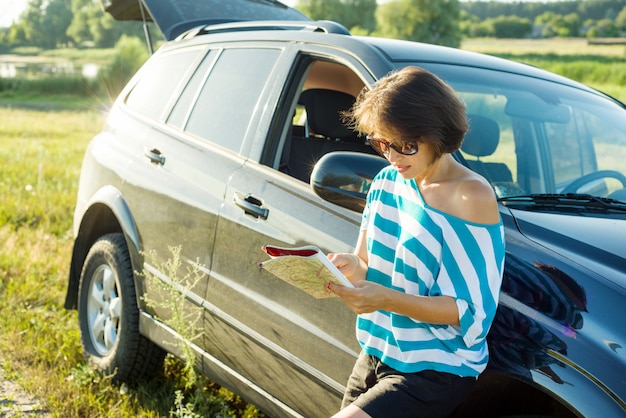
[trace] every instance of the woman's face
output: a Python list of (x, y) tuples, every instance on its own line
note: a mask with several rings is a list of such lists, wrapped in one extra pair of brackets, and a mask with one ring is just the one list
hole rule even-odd
[(370, 143), (380, 152), (403, 177), (407, 179), (420, 177), (431, 166), (435, 160), (435, 154), (432, 147), (428, 141), (403, 140), (398, 138), (398, 134), (391, 131), (380, 130), (371, 135)]

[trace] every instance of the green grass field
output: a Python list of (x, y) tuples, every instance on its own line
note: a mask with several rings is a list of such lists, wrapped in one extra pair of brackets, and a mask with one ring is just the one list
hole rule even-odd
[[(0, 331), (0, 360), (6, 375), (20, 383), (29, 392), (41, 399), (54, 417), (150, 417), (183, 416), (187, 402), (191, 403), (187, 409), (204, 416), (261, 417), (256, 410), (231, 393), (203, 378), (191, 389), (187, 389), (181, 363), (168, 356), (164, 374), (153, 381), (134, 387), (113, 385), (109, 378), (96, 375), (84, 364), (81, 353), (76, 312), (62, 309), (72, 245), (72, 219), (82, 155), (89, 140), (102, 126), (105, 117), (101, 110), (109, 104), (109, 99), (58, 94), (41, 95), (29, 94), (0, 93), (0, 225), (0, 237), (3, 247), (0, 257)], [(624, 46), (589, 46), (583, 41), (566, 40), (562, 42), (471, 40), (464, 43), (462, 48), (507, 57), (537, 65), (571, 71), (576, 67), (595, 66), (594, 72), (582, 72), (606, 75), (587, 83), (626, 101), (626, 82), (619, 78), (626, 74)], [(176, 402), (177, 391), (185, 396), (183, 404)], [(76, 57), (74, 51), (58, 51), (65, 56)]]
[[(263, 416), (253, 407), (245, 404), (241, 399), (206, 379), (200, 379), (194, 387), (187, 389), (181, 362), (168, 357), (164, 374), (153, 381), (132, 388), (112, 384), (109, 378), (96, 375), (84, 363), (81, 352), (76, 311), (66, 311), (63, 307), (72, 242), (72, 217), (82, 156), (89, 140), (102, 126), (105, 117), (96, 109), (50, 110), (18, 109), (0, 106), (0, 156), (3, 162), (0, 166), (0, 240), (3, 244), (0, 260), (0, 327), (2, 334), (0, 341), (0, 359), (5, 374), (20, 383), (26, 390), (42, 400), (54, 417), (137, 417), (190, 416), (192, 410), (200, 416), (247, 417)], [(175, 403), (178, 391), (190, 405), (186, 410)], [(51, 105), (40, 99), (40, 107), (58, 109), (56, 100)]]

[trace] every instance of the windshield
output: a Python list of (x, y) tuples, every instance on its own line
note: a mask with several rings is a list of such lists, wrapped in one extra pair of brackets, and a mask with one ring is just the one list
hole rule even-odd
[(466, 102), (470, 128), (459, 154), (468, 166), (481, 174), (491, 182), (499, 198), (539, 194), (577, 193), (626, 201), (626, 110), (614, 102), (597, 95), (557, 83), (514, 74), (475, 68), (435, 64), (423, 65), (446, 80), (460, 93)]

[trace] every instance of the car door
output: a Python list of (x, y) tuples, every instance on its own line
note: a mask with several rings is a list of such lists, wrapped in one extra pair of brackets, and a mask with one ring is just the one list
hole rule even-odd
[[(144, 252), (143, 271), (139, 272), (141, 288), (137, 292), (143, 307), (187, 340), (208, 351), (210, 342), (203, 332), (205, 312), (204, 298), (208, 283), (218, 214), (229, 177), (245, 160), (239, 153), (247, 125), (243, 123), (226, 123), (220, 110), (224, 104), (223, 95), (215, 92), (217, 86), (227, 85), (213, 73), (220, 71), (219, 61), (228, 67), (229, 59), (220, 48), (209, 49), (205, 46), (194, 46), (163, 54), (162, 62), (146, 71), (131, 92), (127, 101), (127, 111), (135, 114), (135, 118), (149, 121), (136, 131), (128, 130), (138, 137), (128, 139), (127, 146), (133, 145), (136, 157), (128, 166), (123, 191), (138, 226)], [(169, 82), (174, 85), (171, 96), (163, 86)], [(237, 113), (237, 120), (248, 121), (249, 117)], [(248, 109), (241, 106), (237, 109), (244, 113)], [(220, 122), (220, 129), (215, 129), (216, 121)], [(135, 103), (133, 94), (139, 97)], [(176, 76), (170, 69), (178, 72)]]
[[(139, 73), (124, 100), (111, 116), (119, 126), (125, 127), (118, 145), (130, 156), (120, 176), (125, 180), (121, 187), (122, 195), (132, 214), (141, 240), (144, 264), (138, 268), (138, 303), (169, 326), (176, 327), (172, 322), (174, 305), (183, 302), (182, 310), (191, 312), (195, 319), (189, 328), (202, 326), (199, 312), (193, 313), (199, 308), (207, 287), (208, 275), (199, 270), (196, 278), (188, 277), (188, 269), (203, 265), (209, 266), (218, 211), (229, 172), (241, 165), (241, 161), (235, 162), (232, 168), (224, 167), (215, 174), (203, 170), (206, 165), (220, 163), (178, 128), (163, 123), (172, 106), (206, 53), (206, 47), (191, 46), (160, 51)], [(180, 286), (183, 290), (180, 299), (171, 300), (175, 292), (167, 291)], [(180, 332), (189, 337), (190, 333)]]
[[(354, 333), (355, 316), (338, 297), (316, 299), (300, 289), (259, 268), (259, 263), (268, 258), (260, 248), (266, 243), (291, 247), (313, 244), (328, 252), (352, 252), (357, 239), (361, 215), (325, 201), (315, 195), (308, 184), (278, 170), (281, 158), (277, 157), (282, 146), (272, 147), (272, 141), (291, 136), (291, 118), (298, 93), (304, 84), (312, 55), (305, 58), (300, 54), (289, 59), (296, 64), (289, 66), (292, 78), (284, 88), (271, 92), (267, 107), (273, 112), (272, 125), (258, 133), (251, 147), (250, 157), (242, 167), (233, 173), (228, 183), (223, 207), (220, 212), (207, 301), (221, 313), (212, 328), (221, 332), (214, 337), (222, 342), (218, 356), (257, 385), (305, 416), (329, 416), (338, 410), (345, 383), (359, 350)], [(347, 57), (344, 68), (361, 69), (361, 83), (371, 83), (366, 71)], [(260, 163), (263, 158), (275, 162), (274, 166)]]

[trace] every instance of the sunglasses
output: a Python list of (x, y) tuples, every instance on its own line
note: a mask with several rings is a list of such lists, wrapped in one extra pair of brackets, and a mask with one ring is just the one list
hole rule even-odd
[(377, 139), (367, 136), (367, 141), (376, 151), (385, 156), (389, 155), (390, 149), (392, 149), (400, 154), (407, 155), (415, 155), (418, 151), (418, 143), (415, 141), (407, 141), (397, 140), (393, 142), (389, 142)]

